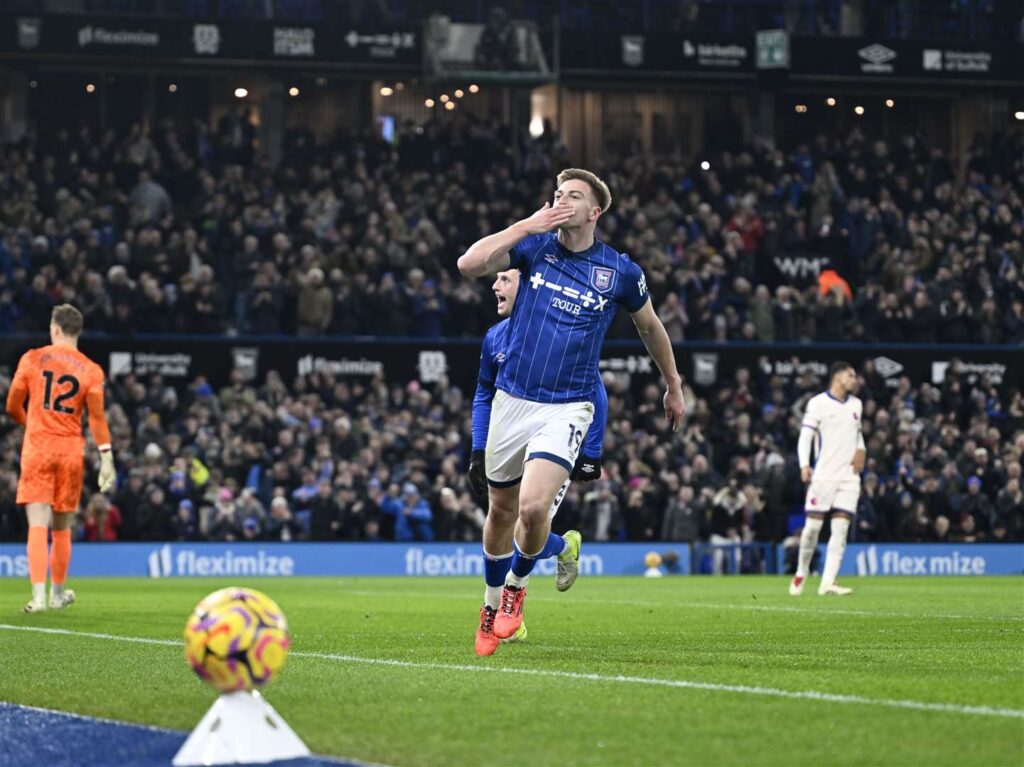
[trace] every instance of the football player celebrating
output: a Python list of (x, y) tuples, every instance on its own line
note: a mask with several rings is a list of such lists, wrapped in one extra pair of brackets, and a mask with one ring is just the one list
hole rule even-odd
[[(518, 293), (519, 272), (514, 269), (498, 273), (492, 288), (497, 301), (497, 311), (502, 320), (489, 330), (483, 342), (478, 384), (473, 403), (472, 426), (472, 453), (468, 475), (470, 487), (479, 500), (488, 497), (488, 483), (485, 472), (485, 450), (498, 370), (507, 358), (506, 346), (510, 316)], [(513, 558), (513, 535), (518, 509), (501, 506), (502, 493), (491, 493), (483, 534), (485, 594), (475, 641), (475, 653), (482, 656), (493, 654), (501, 641), (511, 642), (524, 640), (527, 633), (525, 623), (507, 640), (499, 640), (493, 630), (502, 591)], [(601, 456), (607, 413), (607, 393), (599, 376), (595, 390), (594, 421), (588, 430), (581, 454), (549, 509), (549, 518), (553, 519), (572, 480), (589, 481), (601, 477)], [(557, 556), (556, 586), (561, 591), (569, 590), (577, 578), (581, 535), (573, 529), (562, 536), (551, 533), (538, 559)]]

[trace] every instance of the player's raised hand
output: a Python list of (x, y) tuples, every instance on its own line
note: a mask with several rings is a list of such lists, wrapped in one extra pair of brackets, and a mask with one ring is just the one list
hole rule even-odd
[(673, 433), (679, 431), (685, 413), (685, 403), (681, 387), (674, 386), (667, 389), (663, 400), (666, 417), (671, 425)]
[(113, 489), (116, 481), (116, 473), (113, 456), (111, 451), (108, 450), (100, 453), (101, 463), (98, 480), (98, 485), (101, 492), (105, 493)]
[(550, 203), (545, 203), (543, 207), (523, 221), (529, 234), (540, 234), (552, 231), (558, 228), (570, 220), (574, 212), (570, 206), (558, 206), (552, 207)]

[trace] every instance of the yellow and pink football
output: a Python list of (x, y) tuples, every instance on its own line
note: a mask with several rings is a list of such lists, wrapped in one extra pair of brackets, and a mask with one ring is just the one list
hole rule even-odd
[(285, 662), (290, 644), (290, 637), (285, 617), (276, 603), (263, 593), (250, 589), (233, 587), (218, 590), (200, 601), (186, 623), (184, 634), (186, 660), (199, 677), (221, 692), (229, 692), (263, 688), (279, 673)]

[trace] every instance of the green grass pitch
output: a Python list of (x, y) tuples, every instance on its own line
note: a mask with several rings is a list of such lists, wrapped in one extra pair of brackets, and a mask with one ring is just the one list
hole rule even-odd
[[(851, 580), (852, 598), (818, 598), (814, 578), (802, 598), (789, 598), (784, 578), (582, 578), (568, 594), (558, 594), (551, 579), (534, 579), (525, 607), (530, 639), (483, 660), (473, 656), (472, 641), (483, 584), (475, 579), (338, 578), (274, 580), (75, 580), (79, 602), (67, 611), (25, 616), (26, 583), (0, 581), (0, 700), (187, 730), (196, 724), (215, 697), (186, 667), (180, 643), (185, 618), (199, 598), (224, 585), (245, 585), (265, 591), (281, 605), (292, 627), (293, 656), (266, 696), (315, 752), (394, 765), (466, 765), (503, 763), (529, 765), (1021, 765), (1024, 761), (1024, 581), (1020, 578), (916, 578)], [(43, 633), (14, 627), (55, 629), (72, 633)], [(150, 638), (164, 643), (129, 642), (125, 638)]]

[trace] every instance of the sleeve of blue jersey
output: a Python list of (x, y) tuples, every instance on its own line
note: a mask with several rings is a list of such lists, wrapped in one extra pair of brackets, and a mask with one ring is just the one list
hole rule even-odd
[(601, 458), (603, 449), (603, 444), (607, 423), (608, 397), (603, 381), (598, 377), (593, 403), (594, 407), (594, 415), (583, 446), (583, 455), (589, 458)]
[(497, 368), (492, 354), (493, 328), (485, 336), (482, 346), (480, 368), (477, 386), (472, 405), (472, 450), (485, 450), (487, 440), (492, 403), (496, 389), (495, 385), (496, 381)]
[(623, 254), (622, 258), (625, 262), (623, 273), (625, 278), (620, 284), (620, 303), (631, 313), (635, 313), (644, 307), (650, 298), (644, 273), (641, 267)]
[(522, 270), (527, 269), (531, 266), (531, 261), (537, 249), (541, 235), (529, 235), (511, 248), (509, 251), (510, 263), (510, 268)]

